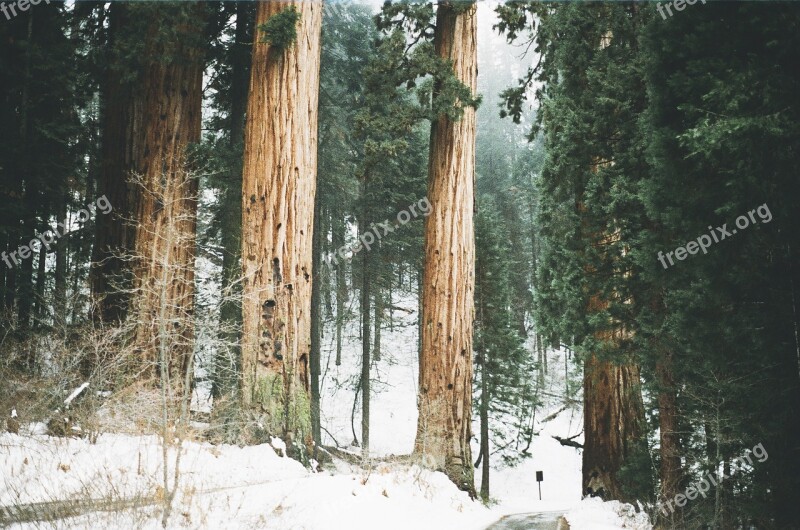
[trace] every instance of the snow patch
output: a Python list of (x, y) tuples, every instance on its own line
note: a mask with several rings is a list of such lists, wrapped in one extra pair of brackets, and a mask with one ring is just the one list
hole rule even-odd
[(569, 510), (565, 517), (570, 525), (570, 530), (615, 530), (620, 529), (643, 530), (649, 530), (653, 528), (646, 513), (641, 512), (637, 513), (632, 505), (614, 501), (603, 502), (600, 498), (586, 498)]

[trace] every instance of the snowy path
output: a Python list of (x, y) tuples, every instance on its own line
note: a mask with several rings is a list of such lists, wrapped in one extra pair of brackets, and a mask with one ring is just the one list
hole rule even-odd
[(487, 530), (562, 530), (569, 527), (565, 525), (559, 525), (559, 520), (562, 514), (559, 512), (546, 512), (542, 513), (516, 514), (503, 517), (501, 520), (488, 527)]

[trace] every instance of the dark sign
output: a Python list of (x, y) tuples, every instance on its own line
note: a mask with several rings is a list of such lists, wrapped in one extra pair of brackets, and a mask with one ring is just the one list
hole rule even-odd
[(536, 478), (537, 482), (539, 482), (543, 481), (543, 471), (536, 471)]

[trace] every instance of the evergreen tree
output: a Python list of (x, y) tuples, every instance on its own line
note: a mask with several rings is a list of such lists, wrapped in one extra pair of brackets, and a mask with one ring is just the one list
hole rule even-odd
[[(688, 460), (703, 472), (731, 467), (731, 461), (759, 442), (769, 451), (770, 458), (723, 481), (708, 501), (692, 503), (682, 524), (695, 525), (701, 520), (725, 528), (752, 518), (761, 527), (788, 528), (800, 523), (796, 500), (799, 490), (798, 423), (790, 416), (800, 403), (795, 293), (797, 282), (797, 209), (793, 204), (800, 195), (796, 176), (798, 135), (796, 99), (799, 9), (795, 4), (710, 4), (690, 17), (675, 17), (660, 25), (653, 21), (647, 31), (647, 82), (651, 101), (644, 129), (651, 139), (648, 151), (653, 171), (642, 185), (642, 197), (659, 229), (641, 255), (663, 276), (664, 296), (660, 318), (652, 318), (653, 333), (665, 334), (676, 346), (675, 371), (682, 388), (678, 404), (684, 418), (682, 443)], [(653, 256), (682, 245), (725, 224), (732, 234), (706, 251), (664, 267)], [(746, 230), (734, 223), (750, 211), (755, 219)]]
[(475, 296), (476, 318), (475, 324), (476, 386), (477, 407), (480, 417), (480, 453), (478, 459), (482, 466), (480, 495), (486, 503), (490, 494), (489, 482), (491, 456), (499, 454), (505, 465), (512, 465), (529, 456), (528, 447), (533, 436), (531, 422), (532, 408), (536, 406), (531, 376), (533, 372), (533, 360), (530, 352), (524, 348), (524, 340), (515, 324), (513, 275), (509, 271), (514, 266), (513, 243), (507, 236), (509, 227), (500, 218), (498, 201), (489, 195), (480, 198), (476, 226), (476, 291)]
[[(636, 126), (644, 104), (637, 55), (637, 28), (641, 18), (636, 6), (620, 4), (586, 5), (558, 5), (500, 9), (505, 32), (524, 31), (535, 13), (541, 21), (536, 34), (537, 52), (543, 54), (539, 72), (530, 71), (527, 82), (535, 77), (544, 84), (537, 95), (543, 104), (536, 121), (544, 126), (547, 157), (536, 187), (540, 194), (538, 209), (541, 274), (536, 277), (537, 325), (553, 344), (573, 345), (582, 358), (584, 371), (584, 411), (583, 492), (613, 498), (635, 498), (649, 491), (647, 483), (639, 484), (641, 473), (627, 474), (624, 467), (646, 462), (640, 384), (637, 352), (627, 345), (633, 331), (627, 326), (630, 301), (630, 243), (643, 225), (633, 190), (646, 168)], [(507, 111), (518, 119), (527, 86), (506, 91)]]

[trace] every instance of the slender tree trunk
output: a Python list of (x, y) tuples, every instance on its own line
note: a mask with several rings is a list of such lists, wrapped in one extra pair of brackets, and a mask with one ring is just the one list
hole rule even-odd
[[(362, 347), (361, 370), (362, 413), (361, 418), (362, 455), (365, 460), (369, 458), (370, 395), (371, 377), (371, 317), (370, 301), (373, 296), (373, 272), (374, 254), (378, 249), (369, 249), (363, 248), (361, 252), (361, 279), (360, 300), (361, 334)], [(363, 176), (361, 195), (361, 210), (359, 218), (359, 235), (365, 234), (370, 226), (371, 220), (369, 197), (369, 172)]]
[(383, 300), (383, 296), (380, 285), (374, 287), (374, 311), (373, 354), (374, 359), (376, 362), (381, 360), (381, 330), (383, 319), (383, 311), (384, 307)]
[[(394, 310), (393, 287), (393, 283), (392, 278), (390, 272), (390, 279), (388, 283), (387, 290), (386, 301), (388, 301), (388, 307), (389, 313), (388, 318), (389, 328), (390, 332), (394, 333)], [(400, 278), (398, 285), (401, 286), (402, 284), (402, 278)]]
[[(680, 491), (682, 472), (680, 446), (680, 437), (678, 431), (678, 415), (676, 390), (672, 366), (672, 355), (664, 351), (656, 367), (656, 374), (659, 386), (658, 398), (659, 414), (660, 449), (661, 462), (660, 467), (660, 474), (661, 486), (659, 494), (660, 500), (665, 503), (671, 501)], [(670, 523), (675, 526), (680, 524), (680, 507), (676, 507), (676, 512), (670, 514)]]
[(238, 2), (236, 6), (236, 25), (232, 55), (230, 123), (228, 133), (231, 152), (236, 154), (225, 189), (221, 191), (222, 211), (223, 218), (220, 227), (220, 238), (223, 246), (222, 277), (226, 296), (220, 307), (220, 317), (222, 325), (221, 339), (225, 347), (220, 348), (215, 362), (212, 395), (218, 397), (231, 394), (237, 391), (240, 372), (242, 308), (239, 297), (240, 291), (238, 280), (241, 276), (242, 168), (241, 160), (250, 71), (252, 33), (254, 24), (254, 6), (247, 2)]
[(310, 415), (309, 372), (313, 218), (317, 167), (317, 128), (322, 4), (317, 2), (262, 2), (257, 5), (256, 27), (294, 5), (300, 15), (296, 41), (284, 49), (262, 42), (262, 34), (255, 35), (246, 129), (243, 180), (243, 339), (242, 343), (243, 399), (246, 406), (260, 407), (268, 413), (268, 429), (309, 445), (312, 439)]
[(47, 305), (45, 301), (45, 289), (46, 269), (47, 249), (42, 245), (39, 249), (37, 256), (38, 261), (37, 264), (36, 287), (36, 296), (34, 302), (35, 304), (34, 309), (35, 321), (40, 325), (46, 314), (47, 310)]
[(543, 338), (539, 335), (534, 333), (534, 348), (536, 352), (538, 359), (538, 386), (540, 390), (544, 390), (545, 380), (546, 371), (547, 369), (546, 364), (546, 360), (543, 354), (543, 346), (542, 348)]
[(418, 361), (421, 367), (422, 359), (422, 352), (423, 314), (423, 271), (420, 267), (416, 272), (416, 277), (417, 309), (418, 316), (417, 321), (417, 347)]
[(479, 404), (480, 424), (480, 440), (479, 461), (481, 465), (481, 483), (480, 496), (484, 503), (488, 502), (490, 497), (490, 462), (489, 439), (489, 406), (490, 394), (488, 369), (489, 363), (487, 357), (489, 353), (485, 343), (485, 329), (487, 314), (487, 304), (485, 288), (487, 284), (487, 279), (485, 271), (485, 262), (478, 257), (476, 265), (476, 302), (478, 314), (478, 322), (476, 326), (476, 336), (480, 338), (476, 349), (480, 373), (480, 400)]
[[(345, 305), (347, 293), (345, 264), (343, 260), (335, 265), (336, 285), (336, 357), (335, 362), (336, 366), (340, 366), (342, 361), (342, 339), (344, 316)], [(334, 251), (338, 251), (344, 244), (344, 227), (342, 219), (338, 219), (332, 226), (332, 242)]]
[[(4, 316), (10, 318), (15, 306), (15, 298), (18, 274), (17, 273), (17, 269), (12, 267), (7, 270), (5, 281), (5, 290), (3, 303), (6, 314)], [(15, 231), (11, 231), (9, 237), (8, 252), (10, 253), (18, 250), (19, 238)]]
[[(470, 445), (472, 393), (472, 344), (475, 271), (474, 227), (475, 109), (465, 107), (463, 117), (455, 122), (442, 115), (431, 124), (428, 196), (433, 208), (425, 224), (425, 262), (423, 288), (422, 341), (418, 406), (419, 414), (415, 450), (425, 464), (444, 471), (460, 488), (475, 496)], [(476, 5), (454, 5), (447, 3), (438, 6), (434, 44), (437, 54), (451, 61), (457, 78), (475, 93), (477, 83), (477, 26)]]
[[(136, 84), (125, 79), (125, 64), (117, 61), (113, 54), (109, 54), (110, 65), (107, 70), (103, 91), (104, 106), (101, 119), (102, 124), (98, 194), (106, 196), (113, 209), (108, 215), (98, 216), (96, 220), (90, 281), (94, 303), (91, 316), (106, 322), (114, 322), (124, 319), (128, 308), (129, 298), (130, 262), (126, 259), (134, 250), (135, 229), (132, 222), (141, 190), (130, 182), (131, 171), (134, 167), (134, 154), (142, 150), (134, 144), (136, 122), (135, 117), (142, 104)], [(111, 4), (109, 14), (109, 49), (114, 49), (131, 23), (128, 4)]]
[[(21, 231), (22, 239), (21, 244), (33, 250), (29, 245), (30, 240), (35, 236), (34, 229), (37, 211), (37, 205), (36, 196), (38, 189), (30, 171), (31, 165), (31, 128), (29, 122), (28, 111), (30, 96), (31, 73), (32, 63), (32, 47), (28, 45), (25, 52), (25, 70), (22, 91), (20, 126), (20, 137), (22, 141), (20, 160), (20, 173), (26, 184), (23, 200), (25, 208)], [(31, 307), (34, 293), (33, 284), (33, 257), (29, 256), (23, 260), (20, 266), (17, 281), (18, 325), (24, 334), (30, 326)], [(27, 22), (27, 43), (32, 43), (35, 11), (30, 11)], [(27, 354), (27, 360), (28, 368), (32, 368), (34, 361), (34, 352), (32, 348)]]
[[(719, 530), (732, 530), (734, 527), (731, 507), (733, 500), (733, 488), (732, 481), (727, 478), (721, 478), (718, 490), (721, 494), (717, 497), (719, 501), (718, 512)], [(731, 471), (730, 458), (726, 457), (723, 461), (723, 477), (731, 477)]]
[[(362, 254), (362, 271), (361, 304), (360, 308), (362, 329), (361, 388), (362, 396), (362, 414), (361, 419), (362, 453), (364, 459), (369, 458), (369, 435), (370, 413), (370, 389), (371, 377), (370, 373), (371, 357), (370, 352), (371, 340), (370, 317), (371, 277), (372, 273), (371, 268), (370, 251), (363, 249)], [(363, 234), (367, 229), (368, 223), (365, 218), (361, 224), (359, 232)]]
[[(67, 321), (67, 301), (66, 297), (67, 283), (67, 273), (69, 245), (69, 235), (64, 235), (57, 240), (55, 248), (54, 293), (54, 323), (59, 332), (63, 332)], [(61, 201), (57, 210), (57, 221), (61, 221), (67, 217), (67, 198), (66, 194), (62, 196)]]
[(320, 218), (322, 209), (321, 205), (322, 199), (318, 194), (315, 198), (314, 216), (315, 214), (312, 256), (312, 269), (317, 276), (312, 282), (311, 305), (311, 347), (310, 351), (311, 403), (311, 420), (314, 445), (314, 457), (317, 458), (317, 448), (321, 446), (321, 413), (320, 390), (321, 358), (321, 331), (322, 327), (321, 314), (322, 310), (321, 283), (319, 279), (319, 273), (321, 269), (322, 235)]
[(485, 358), (483, 358), (486, 354), (485, 349), (481, 355), (481, 380), (480, 425), (480, 448), (482, 463), (480, 496), (484, 502), (488, 502), (490, 497), (490, 463), (489, 440), (489, 392), (488, 377)]

